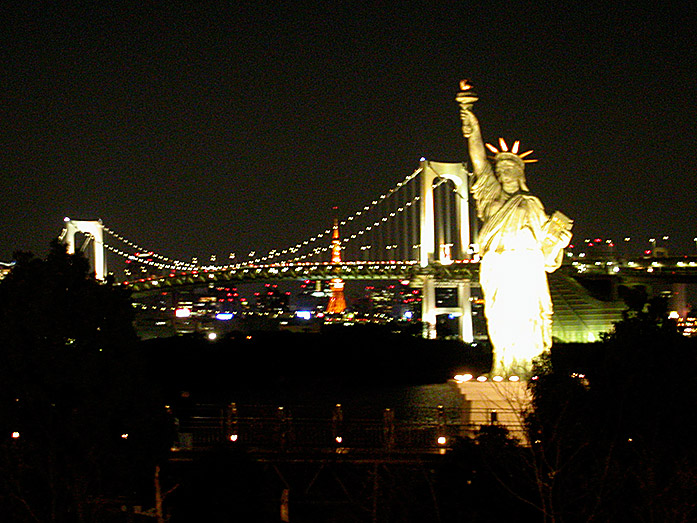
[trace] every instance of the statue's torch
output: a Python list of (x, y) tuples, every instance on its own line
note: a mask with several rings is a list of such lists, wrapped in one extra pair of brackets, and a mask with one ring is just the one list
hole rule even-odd
[(456, 97), (456, 100), (460, 106), (460, 112), (463, 125), (463, 133), (467, 138), (472, 132), (470, 120), (466, 115), (466, 113), (470, 112), (474, 103), (478, 100), (478, 95), (476, 95), (472, 89), (472, 86), (468, 84), (468, 80), (461, 80), (459, 85), (460, 89)]

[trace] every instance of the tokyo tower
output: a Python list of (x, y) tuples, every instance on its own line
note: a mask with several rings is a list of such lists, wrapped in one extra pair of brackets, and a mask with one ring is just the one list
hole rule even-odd
[[(344, 283), (342, 279), (338, 278), (334, 278), (330, 280), (330, 286), (332, 294), (326, 309), (326, 314), (338, 314), (343, 313), (346, 308), (346, 304), (344, 296)], [(331, 263), (341, 263), (341, 243), (339, 237), (338, 221), (335, 217), (333, 229), (332, 248)]]

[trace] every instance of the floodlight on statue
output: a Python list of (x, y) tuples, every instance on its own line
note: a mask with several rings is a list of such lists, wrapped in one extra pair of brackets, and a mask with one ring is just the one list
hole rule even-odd
[(473, 379), (473, 375), (468, 373), (466, 374), (461, 374), (455, 375), (453, 379), (458, 383), (465, 383)]

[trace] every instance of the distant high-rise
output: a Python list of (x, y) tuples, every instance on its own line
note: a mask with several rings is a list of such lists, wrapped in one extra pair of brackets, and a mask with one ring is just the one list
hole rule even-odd
[(2, 280), (11, 270), (14, 265), (14, 263), (15, 262), (9, 263), (0, 262), (0, 280)]

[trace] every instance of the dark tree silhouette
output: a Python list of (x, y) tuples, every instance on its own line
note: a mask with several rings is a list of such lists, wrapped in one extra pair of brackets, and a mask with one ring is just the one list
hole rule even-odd
[(697, 339), (682, 337), (673, 321), (668, 318), (666, 301), (655, 298), (649, 300), (641, 289), (627, 293), (628, 307), (622, 320), (599, 343), (555, 344), (551, 352), (538, 359), (529, 385), (532, 395), (532, 403), (524, 416), (529, 445), (518, 445), (501, 426), (484, 426), (476, 439), (459, 443), (442, 466), (439, 490), (444, 521), (504, 519), (568, 523), (593, 521), (684, 522), (697, 520), (697, 503), (693, 500), (697, 486), (697, 448), (694, 444), (697, 420), (692, 414), (697, 401)]
[(465, 438), (459, 439), (438, 468), (437, 481), (437, 490), (443, 522), (482, 522), (495, 521), (538, 522), (540, 518), (532, 468), (529, 462), (529, 450), (522, 446), (502, 425), (493, 424), (482, 426), (474, 439)]
[(697, 483), (697, 450), (694, 444), (697, 422), (692, 413), (697, 400), (697, 341), (680, 335), (674, 323), (667, 316), (666, 303), (659, 298), (640, 304), (633, 300), (623, 319), (599, 344), (555, 346), (550, 356), (541, 360), (535, 370), (539, 378), (531, 382), (533, 408), (528, 420), (540, 494), (547, 521), (693, 521), (697, 516), (694, 495)]
[(165, 409), (155, 390), (144, 378), (138, 350), (138, 341), (132, 326), (132, 312), (128, 295), (110, 282), (100, 284), (90, 275), (87, 261), (82, 255), (68, 255), (63, 245), (54, 241), (45, 260), (20, 252), (15, 254), (16, 266), (0, 284), (0, 509), (7, 521), (91, 521), (111, 503), (117, 504), (133, 498), (143, 485), (151, 486), (155, 464), (170, 445)]

